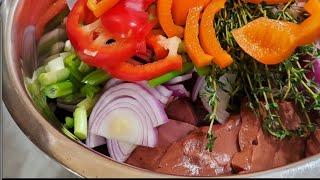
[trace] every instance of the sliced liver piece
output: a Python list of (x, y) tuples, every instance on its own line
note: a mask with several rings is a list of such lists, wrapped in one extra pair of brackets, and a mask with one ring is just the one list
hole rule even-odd
[(260, 129), (257, 138), (257, 145), (253, 145), (252, 162), (251, 170), (254, 171), (260, 171), (270, 169), (273, 167), (273, 163), (275, 155), (279, 147), (279, 143), (272, 137), (268, 134), (265, 134), (262, 129)]
[(246, 171), (250, 171), (251, 169), (252, 164), (252, 160), (253, 146), (248, 146), (242, 151), (237, 153), (233, 156), (231, 164), (232, 164), (232, 168), (237, 172)]
[(232, 156), (238, 151), (237, 138), (241, 123), (240, 122), (239, 116), (233, 116), (226, 124), (222, 125), (214, 126), (215, 134), (216, 138), (212, 152), (206, 151), (207, 138), (206, 138), (208, 127), (202, 128), (191, 133), (185, 138), (178, 142), (171, 145), (170, 147), (161, 159), (159, 165), (159, 167), (156, 171), (158, 172), (177, 175), (192, 176), (213, 176), (231, 174), (232, 169), (230, 164)]
[(290, 102), (284, 102), (286, 101), (278, 103), (279, 105), (279, 115), (285, 127), (290, 130), (294, 130), (298, 128), (302, 122), (302, 120), (299, 115), (295, 109), (295, 107), (294, 103)]
[(145, 169), (151, 170), (155, 170), (158, 167), (159, 161), (163, 155), (164, 155), (168, 148), (167, 146), (159, 146), (155, 148), (144, 147), (142, 146), (138, 146), (133, 152), (127, 160), (126, 163), (131, 165)]
[(169, 122), (159, 127), (158, 128), (158, 136), (159, 140), (158, 147), (154, 148), (150, 148), (141, 146), (138, 146), (130, 156), (126, 162), (128, 164), (136, 166), (142, 168), (152, 170), (156, 169), (158, 166), (160, 158), (162, 157), (167, 150), (170, 145), (175, 142), (185, 137), (192, 131), (197, 129), (196, 127), (189, 124), (178, 121), (172, 120), (169, 121)]
[(183, 122), (174, 120), (170, 120), (169, 122), (165, 124), (158, 127), (158, 138), (159, 142), (158, 145), (163, 146), (167, 146), (174, 142), (175, 142), (183, 138), (192, 131), (196, 129), (197, 127), (194, 126)]
[(287, 138), (280, 141), (279, 142), (279, 148), (275, 155), (273, 167), (279, 167), (290, 163), (295, 162), (303, 158), (304, 157), (305, 147), (305, 139), (296, 137), (290, 137), (292, 138)]
[(180, 121), (193, 125), (197, 125), (197, 117), (194, 110), (192, 105), (187, 99), (183, 98), (178, 98), (180, 99), (175, 100), (167, 105), (166, 110), (166, 112), (168, 116), (170, 119), (174, 119), (178, 121)]
[(307, 157), (310, 156), (320, 153), (320, 129), (318, 129), (314, 132), (315, 133), (311, 135), (307, 141), (306, 148), (306, 155)]
[(241, 111), (240, 116), (241, 114), (241, 122), (242, 120), (241, 128), (239, 132), (239, 144), (241, 151), (245, 149), (245, 147), (251, 146), (252, 144), (256, 144), (257, 138), (258, 133), (261, 126), (259, 120), (251, 109), (249, 109), (245, 104), (247, 103), (242, 103)]

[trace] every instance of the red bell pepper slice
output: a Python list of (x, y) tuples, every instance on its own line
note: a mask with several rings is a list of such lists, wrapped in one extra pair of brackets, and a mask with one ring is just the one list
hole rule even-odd
[(173, 38), (166, 39), (164, 43), (166, 47), (169, 51), (168, 55), (166, 58), (156, 61), (152, 63), (148, 63), (143, 65), (135, 65), (128, 62), (123, 62), (121, 63), (117, 66), (112, 68), (108, 68), (106, 69), (109, 74), (114, 77), (128, 81), (136, 81), (149, 80), (174, 70), (181, 70), (182, 68), (183, 60), (181, 56), (177, 53), (178, 48), (181, 41), (182, 40), (177, 37), (171, 37)]
[(73, 46), (82, 60), (88, 64), (96, 67), (103, 68), (112, 67), (117, 65), (122, 62), (126, 61), (130, 58), (135, 55), (139, 47), (138, 43), (139, 39), (137, 34), (130, 34), (132, 35), (125, 38), (123, 38), (115, 35), (111, 33), (105, 28), (102, 25), (100, 19), (97, 20), (91, 24), (83, 25), (83, 23), (86, 17), (85, 13), (87, 8), (86, 4), (87, 0), (78, 0), (73, 8), (69, 14), (67, 18), (66, 28), (68, 36)]
[(149, 33), (149, 34), (146, 38), (146, 40), (147, 46), (151, 47), (153, 50), (155, 54), (157, 59), (161, 59), (165, 58), (168, 54), (169, 51), (163, 47), (161, 45), (159, 42), (160, 35), (165, 35), (165, 33), (160, 31), (161, 30), (154, 30)]
[(153, 27), (155, 23), (148, 21), (148, 13), (146, 12), (147, 8), (154, 0), (122, 0), (108, 11), (101, 16), (101, 20), (104, 27), (111, 33), (117, 35), (121, 37), (127, 37), (133, 34), (138, 34), (143, 40)]

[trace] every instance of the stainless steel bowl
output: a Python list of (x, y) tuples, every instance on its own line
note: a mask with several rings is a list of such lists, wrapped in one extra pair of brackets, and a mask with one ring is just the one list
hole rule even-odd
[[(76, 142), (64, 135), (59, 129), (58, 124), (48, 121), (38, 112), (26, 91), (23, 81), (23, 73), (30, 73), (30, 68), (32, 71), (32, 63), (21, 60), (21, 47), (23, 34), (24, 30), (28, 25), (32, 25), (42, 12), (52, 0), (4, 0), (1, 6), (3, 37), (3, 99), (9, 111), (20, 128), (35, 145), (50, 157), (69, 170), (81, 177), (169, 177), (168, 175), (160, 174), (134, 167), (129, 165), (118, 163), (103, 155), (95, 152)], [(320, 154), (286, 166), (270, 170), (244, 175), (235, 175), (231, 177), (302, 177), (306, 176), (311, 177), (320, 177)]]

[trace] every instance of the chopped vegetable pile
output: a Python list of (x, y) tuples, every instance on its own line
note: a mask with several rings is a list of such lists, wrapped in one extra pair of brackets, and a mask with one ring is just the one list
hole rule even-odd
[[(77, 0), (56, 0), (38, 20), (33, 34), (37, 48), (38, 66), (31, 78), (26, 78), (26, 86), (30, 95), (39, 109), (49, 120), (61, 122), (61, 128), (64, 133), (73, 139), (86, 144), (90, 148), (106, 145), (110, 157), (120, 162), (126, 162), (142, 147), (148, 147), (150, 151), (168, 147), (181, 139), (188, 134), (183, 132), (175, 141), (167, 140), (163, 145), (164, 139), (177, 135), (165, 134), (162, 128), (175, 123), (173, 119), (191, 124), (194, 132), (206, 131), (203, 149), (208, 153), (216, 152), (215, 141), (219, 139), (225, 124), (232, 123), (236, 115), (241, 116), (243, 124), (243, 107), (249, 109), (263, 133), (277, 140), (285, 140), (289, 138), (309, 138), (319, 129), (320, 107), (320, 0), (304, 0), (302, 5), (293, 0), (252, 0), (248, 1), (236, 0)], [(287, 126), (284, 116), (289, 116), (293, 119), (298, 116), (304, 119), (293, 128)], [(289, 110), (281, 112), (283, 102), (289, 102), (294, 104), (296, 115), (289, 114)], [(187, 126), (183, 124), (174, 124), (178, 127)], [(194, 118), (184, 114), (196, 114)], [(184, 101), (191, 104), (183, 106)], [(160, 168), (159, 172), (168, 172)]]

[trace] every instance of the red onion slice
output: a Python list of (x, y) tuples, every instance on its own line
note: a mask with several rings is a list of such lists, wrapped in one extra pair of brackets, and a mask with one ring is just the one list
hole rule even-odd
[(120, 79), (114, 78), (113, 78), (109, 80), (105, 85), (103, 89), (106, 90), (112, 87), (122, 83), (126, 81)]
[(192, 101), (196, 101), (197, 100), (200, 89), (201, 89), (205, 82), (205, 77), (201, 77), (199, 76), (193, 88), (192, 93)]
[(187, 74), (180, 76), (174, 78), (166, 83), (167, 84), (172, 85), (177, 84), (183, 82), (192, 78), (192, 73), (188, 73), (190, 74)]
[(174, 93), (171, 91), (167, 88), (164, 86), (160, 85), (156, 87), (155, 88), (164, 96), (169, 97)]
[(89, 130), (88, 136), (86, 140), (86, 144), (89, 148), (93, 148), (101, 145), (106, 144), (106, 139), (103, 137), (95, 135), (89, 132), (91, 131)]
[(168, 102), (168, 97), (163, 95), (164, 94), (162, 94), (155, 88), (150, 87), (146, 81), (140, 81), (142, 82), (138, 82), (136, 83), (140, 85), (144, 88), (152, 95), (157, 99), (163, 104), (167, 104)]
[(129, 157), (133, 151), (136, 147), (136, 145), (133, 145), (128, 143), (120, 142), (116, 140), (111, 139), (107, 141), (108, 152), (110, 153), (111, 158), (119, 162), (125, 162)]
[(175, 85), (167, 86), (167, 88), (173, 91), (173, 96), (180, 97), (190, 97), (190, 92), (189, 92), (185, 89), (184, 85), (180, 84)]
[[(95, 118), (91, 123), (90, 134), (95, 134), (104, 137), (108, 139), (116, 139), (123, 142), (151, 147), (155, 147), (157, 143), (157, 131), (152, 125), (149, 114), (144, 110), (142, 105), (132, 98), (124, 97), (125, 98), (120, 98), (114, 101), (105, 107)], [(127, 125), (128, 126), (127, 130), (122, 133), (114, 132), (118, 127), (112, 125), (112, 123), (119, 123), (119, 120), (124, 126)], [(124, 121), (130, 121), (125, 123)]]
[(97, 103), (92, 112), (91, 117), (95, 118), (95, 114), (99, 112), (100, 111), (100, 107), (103, 107), (115, 100), (122, 97), (131, 97), (136, 100), (143, 105), (147, 112), (149, 112), (153, 123), (153, 127), (156, 127), (165, 123), (168, 122), (168, 118), (163, 108), (163, 105), (156, 99), (147, 91), (142, 87), (136, 84), (132, 83), (125, 83), (121, 84), (111, 88), (102, 95), (100, 99)]

